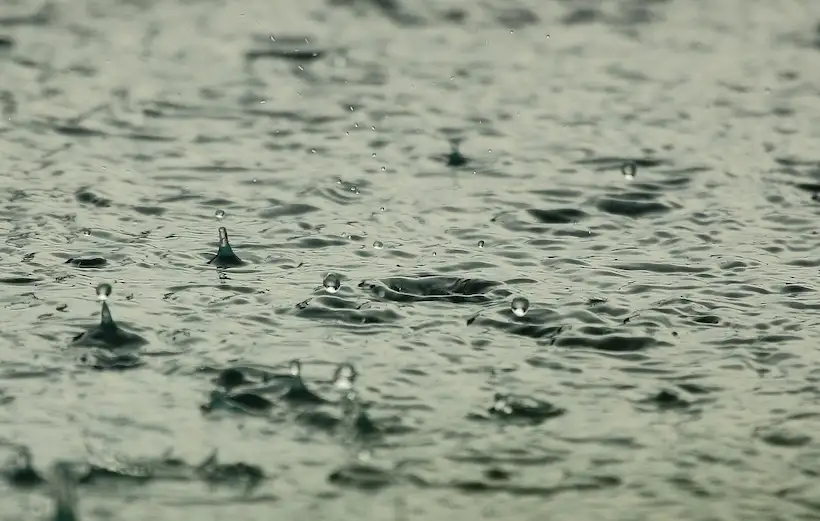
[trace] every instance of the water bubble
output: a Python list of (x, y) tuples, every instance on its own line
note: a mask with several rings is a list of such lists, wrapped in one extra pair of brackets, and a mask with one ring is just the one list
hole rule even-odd
[(353, 385), (357, 376), (355, 368), (350, 363), (343, 363), (338, 366), (334, 375), (334, 387), (341, 391), (348, 391), (353, 389)]
[(633, 180), (635, 178), (637, 171), (637, 166), (635, 162), (631, 162), (624, 163), (621, 168), (621, 171), (625, 179), (629, 180)]
[(484, 248), (485, 244), (485, 242), (484, 240), (480, 240), (478, 243), (478, 248)]
[(511, 310), (517, 317), (521, 317), (525, 316), (528, 311), (530, 304), (526, 298), (522, 297), (517, 297), (512, 300), (511, 305)]
[(100, 283), (96, 288), (96, 294), (99, 301), (105, 301), (110, 296), (112, 292), (112, 288), (110, 284), (104, 283)]
[(219, 210), (216, 211), (215, 214), (216, 219), (221, 220), (225, 217), (226, 214), (224, 210), (219, 209)]
[(335, 274), (331, 273), (327, 274), (323, 280), (323, 285), (326, 292), (333, 294), (337, 292), (340, 288), (341, 284), (341, 280), (339, 276)]
[(301, 362), (297, 359), (295, 359), (290, 362), (289, 367), (289, 371), (292, 376), (297, 378), (300, 377), (301, 371)]
[(383, 244), (381, 241), (375, 241), (373, 244), (373, 248), (378, 249), (382, 249), (384, 245)]

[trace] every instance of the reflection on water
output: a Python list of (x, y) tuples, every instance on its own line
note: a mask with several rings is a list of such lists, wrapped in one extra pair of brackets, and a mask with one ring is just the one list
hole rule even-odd
[(0, 520), (37, 519), (244, 519), (540, 519), (545, 514), (576, 519), (817, 519), (817, 471), (820, 462), (816, 293), (820, 163), (816, 157), (820, 4), (798, 0), (784, 4), (619, 0), (607, 3), (564, 0), (506, 2), (315, 0), (300, 3), (128, 1), (66, 3), (13, 0), (0, 5), (0, 188), (3, 331), (0, 353)]

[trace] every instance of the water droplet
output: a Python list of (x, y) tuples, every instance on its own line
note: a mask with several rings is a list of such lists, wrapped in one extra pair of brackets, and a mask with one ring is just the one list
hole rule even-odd
[(372, 157), (374, 157), (374, 159), (377, 155), (375, 152), (373, 154), (372, 152)]
[(105, 301), (110, 296), (112, 292), (112, 288), (110, 284), (104, 283), (100, 283), (96, 288), (96, 294), (99, 301)]
[(386, 171), (386, 167), (384, 166), (382, 166), (381, 169), (382, 172), (385, 172)]
[(323, 281), (323, 285), (326, 292), (333, 294), (337, 292), (340, 288), (341, 284), (341, 280), (339, 276), (335, 274), (331, 273), (326, 275)]
[(525, 316), (528, 311), (530, 304), (526, 298), (522, 297), (517, 297), (512, 300), (511, 305), (511, 310), (517, 317), (521, 317)]
[(383, 205), (380, 209), (381, 212), (385, 212), (386, 210), (386, 209)]
[(82, 230), (83, 235), (88, 236), (92, 235), (91, 234), (91, 230), (87, 228), (86, 228)]
[(626, 180), (632, 180), (635, 178), (637, 171), (637, 166), (635, 162), (627, 162), (622, 165), (621, 171)]
[(351, 364), (347, 363), (342, 363), (337, 368), (334, 375), (334, 387), (341, 391), (348, 391), (353, 389), (353, 385), (357, 376), (357, 372)]
[(216, 219), (221, 220), (226, 216), (225, 211), (220, 209), (215, 212), (215, 215)]
[(219, 239), (219, 247), (222, 248), (229, 246), (229, 241), (227, 231), (225, 227), (221, 227), (218, 229)]
[(289, 366), (289, 370), (290, 374), (294, 377), (299, 378), (301, 373), (301, 362), (297, 359), (295, 359), (290, 362)]
[(485, 242), (484, 240), (480, 240), (478, 243), (478, 248), (484, 248), (485, 244)]
[(373, 243), (373, 247), (376, 249), (382, 249), (384, 245), (383, 244), (381, 241), (376, 241)]
[(498, 393), (494, 397), (494, 402), (492, 407), (492, 411), (496, 413), (506, 414), (507, 415), (512, 414), (513, 410), (511, 402), (508, 396)]

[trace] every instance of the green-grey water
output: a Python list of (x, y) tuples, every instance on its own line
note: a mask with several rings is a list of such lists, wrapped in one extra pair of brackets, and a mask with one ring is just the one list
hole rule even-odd
[[(811, 520), (820, 518), (820, 381), (817, 218), (820, 212), (820, 83), (820, 4), (808, 1), (657, 1), (257, 0), (85, 0), (76, 2), (7, 0), (0, 5), (0, 256), (0, 520), (355, 519), (365, 520), (538, 519), (617, 520)], [(111, 284), (103, 312), (94, 292), (99, 284)], [(220, 227), (226, 228), (231, 246), (219, 248)]]

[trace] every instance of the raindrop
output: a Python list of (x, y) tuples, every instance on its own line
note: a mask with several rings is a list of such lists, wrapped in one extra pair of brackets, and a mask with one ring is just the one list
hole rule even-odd
[(331, 273), (327, 274), (323, 280), (323, 285), (326, 292), (333, 294), (337, 292), (340, 288), (341, 284), (341, 280), (339, 276), (335, 274)]
[(384, 245), (383, 244), (381, 241), (376, 241), (373, 243), (373, 247), (376, 249), (382, 249)]
[(478, 248), (484, 248), (485, 244), (485, 242), (484, 240), (480, 240), (478, 243)]
[(112, 288), (110, 284), (104, 283), (100, 283), (96, 288), (96, 294), (99, 301), (105, 301), (110, 296), (112, 292)]
[(224, 215), (226, 215), (224, 210), (223, 210), (220, 209), (216, 211), (215, 214), (216, 219), (221, 220), (226, 216)]
[(635, 178), (637, 170), (637, 166), (635, 162), (627, 162), (622, 165), (621, 171), (625, 179), (629, 180), (633, 180)]
[(386, 211), (386, 207), (382, 206), (380, 209), (381, 212), (385, 212)]
[(511, 305), (511, 310), (517, 317), (521, 317), (525, 316), (528, 311), (530, 304), (526, 298), (522, 297), (517, 297), (512, 300)]
[(301, 364), (299, 360), (295, 359), (290, 362), (289, 367), (289, 371), (291, 375), (296, 378), (300, 378), (301, 372)]
[(343, 363), (338, 366), (334, 375), (334, 387), (341, 391), (348, 391), (353, 389), (353, 385), (357, 376), (356, 371), (352, 365), (348, 363)]
[(83, 235), (88, 236), (92, 235), (91, 234), (91, 230), (87, 228), (86, 228), (82, 230)]

